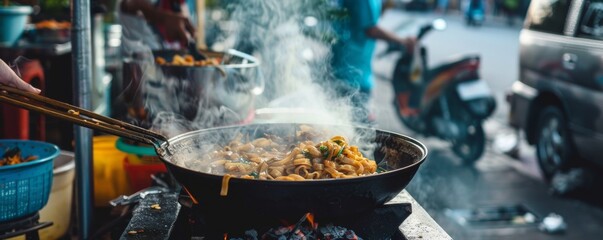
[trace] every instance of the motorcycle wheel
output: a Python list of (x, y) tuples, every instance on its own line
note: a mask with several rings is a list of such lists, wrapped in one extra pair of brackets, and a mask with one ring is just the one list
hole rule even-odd
[(467, 126), (466, 133), (465, 137), (460, 140), (456, 140), (452, 141), (452, 149), (454, 153), (462, 159), (464, 164), (474, 164), (482, 155), (484, 151), (485, 147), (485, 133), (482, 126), (480, 122), (473, 122)]

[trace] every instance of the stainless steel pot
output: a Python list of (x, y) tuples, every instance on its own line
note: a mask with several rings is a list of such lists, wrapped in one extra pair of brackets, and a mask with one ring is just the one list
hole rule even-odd
[(169, 112), (177, 114), (189, 121), (200, 123), (202, 127), (211, 127), (243, 122), (253, 113), (255, 97), (263, 92), (264, 82), (259, 67), (259, 60), (249, 55), (232, 49), (224, 52), (203, 52), (206, 56), (221, 59), (219, 66), (187, 66), (159, 65), (155, 63), (155, 57), (162, 57), (170, 62), (175, 54), (185, 54), (185, 52), (169, 50), (133, 54), (124, 60), (124, 82), (123, 99), (128, 109), (127, 119), (139, 126), (148, 127), (153, 119), (161, 112)]

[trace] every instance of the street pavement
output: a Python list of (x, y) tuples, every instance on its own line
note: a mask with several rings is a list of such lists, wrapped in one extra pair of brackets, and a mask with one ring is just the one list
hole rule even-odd
[[(474, 166), (465, 166), (452, 152), (448, 143), (434, 138), (425, 138), (405, 128), (395, 114), (393, 104), (393, 91), (391, 83), (391, 72), (397, 56), (391, 56), (373, 60), (373, 67), (376, 76), (373, 103), (373, 110), (376, 115), (379, 128), (409, 135), (423, 142), (429, 148), (429, 156), (407, 189), (411, 194), (454, 239), (601, 239), (603, 232), (603, 205), (596, 199), (565, 197), (556, 196), (550, 193), (549, 186), (542, 178), (537, 167), (533, 148), (522, 142), (518, 156), (513, 158), (501, 153), (505, 143), (513, 139), (513, 132), (506, 124), (508, 106), (503, 98), (518, 75), (518, 42), (520, 27), (519, 20), (515, 26), (508, 26), (503, 19), (487, 18), (483, 27), (467, 27), (459, 15), (439, 15), (424, 13), (412, 13), (395, 10), (389, 10), (382, 18), (380, 25), (403, 36), (415, 33), (418, 26), (439, 17), (444, 18), (448, 23), (448, 28), (440, 32), (431, 32), (424, 42), (428, 49), (430, 67), (458, 55), (476, 53), (482, 56), (481, 76), (489, 84), (497, 100), (497, 110), (493, 116), (485, 122), (485, 126), (488, 142), (485, 154)], [(474, 209), (480, 207), (491, 207), (506, 206), (520, 204), (531, 211), (539, 220), (552, 213), (560, 214), (568, 229), (562, 234), (551, 234), (538, 230), (537, 224), (515, 225), (473, 225), (460, 223), (450, 216), (454, 209)], [(383, 51), (384, 43), (378, 43), (376, 53)], [(525, 219), (519, 218), (514, 222), (518, 223)]]

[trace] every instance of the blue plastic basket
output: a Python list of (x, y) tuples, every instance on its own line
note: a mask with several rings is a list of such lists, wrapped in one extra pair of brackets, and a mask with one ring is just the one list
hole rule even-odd
[(49, 143), (29, 140), (0, 140), (0, 158), (8, 148), (20, 147), (22, 157), (33, 155), (38, 157), (37, 159), (29, 162), (0, 167), (0, 222), (7, 221), (32, 214), (38, 211), (46, 205), (50, 194), (53, 177), (53, 159), (59, 155), (59, 148), (55, 145)]

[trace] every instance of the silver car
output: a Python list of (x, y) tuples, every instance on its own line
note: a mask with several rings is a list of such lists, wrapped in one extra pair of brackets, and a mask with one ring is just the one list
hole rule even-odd
[(519, 80), (514, 83), (508, 99), (510, 106), (509, 120), (511, 125), (524, 131), (527, 141), (536, 146), (536, 152), (543, 175), (549, 179), (558, 171), (562, 171), (573, 165), (583, 164), (585, 160), (603, 166), (603, 82), (603, 0), (532, 0), (520, 37), (520, 67)]

